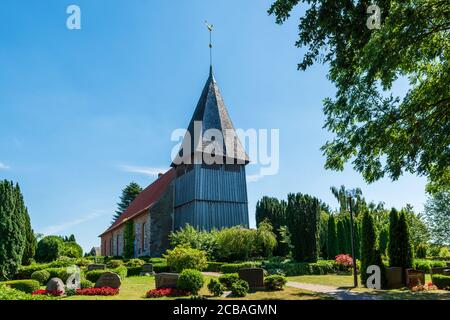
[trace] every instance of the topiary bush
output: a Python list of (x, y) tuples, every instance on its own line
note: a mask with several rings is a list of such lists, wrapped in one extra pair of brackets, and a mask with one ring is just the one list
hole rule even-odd
[(245, 297), (247, 294), (249, 290), (249, 286), (247, 282), (243, 280), (238, 280), (231, 285), (231, 291), (233, 296), (238, 297)]
[(432, 283), (438, 287), (440, 289), (450, 290), (450, 276), (449, 276), (437, 274), (432, 276)]
[(82, 280), (81, 279), (80, 284), (81, 289), (91, 288), (94, 287), (94, 283), (88, 280)]
[(126, 267), (138, 267), (143, 265), (144, 263), (145, 265), (145, 261), (137, 258), (135, 258), (128, 260), (125, 264)]
[(65, 267), (61, 268), (52, 268), (44, 269), (50, 274), (50, 278), (54, 278), (55, 277), (60, 279), (65, 283), (71, 274), (67, 272), (67, 268)]
[(236, 273), (228, 273), (230, 274), (225, 274), (219, 277), (218, 281), (226, 287), (226, 288), (230, 290), (233, 283), (234, 283), (240, 280), (238, 274)]
[(56, 260), (62, 253), (64, 244), (61, 238), (57, 236), (46, 236), (38, 242), (36, 251), (35, 258), (38, 262), (48, 262)]
[(212, 278), (214, 279), (211, 279), (207, 286), (209, 291), (215, 296), (221, 296), (224, 292), (226, 288), (225, 287), (225, 286), (216, 279)]
[(106, 270), (94, 270), (86, 272), (85, 277), (85, 278), (91, 282), (95, 283)]
[(207, 266), (207, 261), (206, 252), (204, 251), (184, 246), (178, 246), (171, 250), (167, 250), (167, 252), (164, 256), (167, 260), (167, 264), (173, 272), (181, 272), (186, 269), (204, 270)]
[(122, 260), (116, 259), (112, 259), (114, 260), (111, 260), (107, 262), (107, 266), (108, 268), (112, 268), (113, 269), (124, 265), (124, 262)]
[(201, 289), (204, 283), (204, 279), (203, 275), (200, 271), (193, 269), (186, 269), (181, 272), (177, 281), (177, 289), (187, 291), (193, 294), (193, 295), (197, 295), (199, 290)]
[(285, 285), (287, 281), (286, 277), (279, 275), (270, 275), (264, 279), (264, 284), (266, 289), (269, 290), (283, 290), (283, 288)]
[(13, 281), (9, 281), (3, 282), (3, 284), (13, 289), (14, 289), (27, 293), (31, 293), (39, 289), (40, 288), (40, 284), (38, 281), (34, 280), (11, 280)]
[(79, 245), (75, 242), (64, 242), (63, 244), (62, 251), (62, 255), (71, 258), (81, 258), (83, 255), (83, 250), (80, 245)]
[(50, 273), (46, 270), (39, 270), (34, 272), (33, 272), (31, 276), (31, 279), (38, 281), (40, 284), (41, 285), (45, 285), (50, 278)]

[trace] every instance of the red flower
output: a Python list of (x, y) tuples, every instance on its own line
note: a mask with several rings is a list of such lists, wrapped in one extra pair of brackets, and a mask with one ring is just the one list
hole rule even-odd
[(33, 292), (32, 291), (32, 295), (45, 295), (60, 296), (64, 293), (63, 292), (58, 290), (48, 290), (40, 289)]
[(346, 254), (340, 254), (336, 256), (335, 259), (336, 264), (341, 265), (345, 267), (351, 267), (353, 264), (353, 259), (350, 255)]
[(162, 288), (158, 289), (153, 289), (148, 291), (146, 295), (147, 298), (157, 298), (166, 296), (170, 297), (185, 296), (190, 295), (190, 292), (182, 290), (180, 290), (172, 288)]
[(115, 289), (110, 287), (102, 287), (98, 288), (93, 288), (77, 289), (76, 292), (77, 295), (86, 295), (90, 296), (97, 295), (108, 296), (117, 295), (119, 292), (119, 288)]

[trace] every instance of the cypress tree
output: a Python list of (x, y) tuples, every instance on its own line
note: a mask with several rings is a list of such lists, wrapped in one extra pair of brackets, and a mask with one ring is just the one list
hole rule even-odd
[(134, 257), (134, 243), (135, 237), (134, 226), (134, 222), (132, 220), (125, 222), (124, 235), (124, 248), (123, 255), (124, 253), (124, 258), (129, 259)]
[(310, 196), (299, 194), (288, 194), (288, 203), (286, 212), (287, 216), (287, 225), (292, 236), (291, 240), (294, 247), (293, 254), (295, 260), (301, 262), (316, 262), (318, 257), (318, 229), (320, 208), (320, 204), (318, 199)]
[(361, 254), (361, 281), (363, 285), (366, 285), (368, 274), (366, 273), (368, 266), (373, 265), (378, 265), (381, 270), (381, 281), (383, 285), (385, 281), (385, 277), (384, 266), (380, 254), (376, 247), (376, 241), (377, 239), (374, 226), (372, 217), (368, 211), (365, 211), (363, 217), (362, 221), (362, 225)]
[(338, 245), (338, 249), (339, 253), (337, 254), (343, 254), (347, 253), (346, 250), (345, 232), (345, 228), (342, 219), (339, 219), (337, 225), (337, 231)]
[(390, 212), (389, 235), (388, 249), (389, 261), (389, 266), (392, 267), (400, 267), (401, 263), (399, 257), (400, 252), (399, 251), (399, 244), (397, 240), (396, 239), (398, 232), (398, 221), (399, 219), (397, 210), (393, 207)]
[(23, 200), (18, 187), (14, 187), (13, 183), (5, 180), (0, 181), (0, 279), (10, 279), (17, 271), (22, 259), (26, 243), (25, 222), (25, 216), (23, 211), (21, 211), (24, 206), (23, 204)]
[(274, 251), (274, 255), (279, 256), (285, 256), (289, 253), (289, 249), (286, 243), (283, 242), (283, 238), (280, 231), (281, 227), (286, 225), (286, 202), (282, 200), (265, 196), (257, 202), (255, 215), (256, 219), (257, 226), (266, 219), (268, 220), (273, 227), (273, 231), (276, 237), (277, 241), (277, 245)]
[(389, 233), (388, 228), (384, 227), (383, 227), (380, 232), (379, 236), (378, 247), (381, 255), (386, 255), (387, 245), (388, 247)]
[(328, 230), (327, 245), (328, 259), (330, 259), (334, 260), (335, 258), (338, 254), (338, 243), (336, 225), (334, 217), (334, 215), (330, 215), (329, 219), (328, 220)]
[(26, 208), (24, 208), (24, 214), (25, 230), (26, 244), (24, 250), (24, 252), (22, 258), (22, 265), (29, 265), (31, 264), (33, 260), (32, 259), (34, 258), (37, 245), (37, 241), (33, 230), (31, 226), (30, 218), (28, 212)]
[(398, 242), (399, 250), (399, 266), (403, 268), (403, 269), (412, 268), (413, 262), (413, 247), (411, 242), (410, 235), (405, 213), (402, 211), (400, 214), (398, 222), (398, 233), (396, 238), (396, 242)]

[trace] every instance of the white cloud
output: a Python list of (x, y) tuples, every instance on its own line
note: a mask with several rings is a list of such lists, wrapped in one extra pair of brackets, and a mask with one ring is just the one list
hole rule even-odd
[(120, 165), (119, 167), (122, 171), (126, 172), (137, 173), (146, 175), (151, 176), (156, 176), (160, 173), (164, 173), (169, 169), (167, 168), (160, 168), (150, 167), (134, 166), (124, 165)]
[(7, 165), (1, 162), (0, 163), (0, 170), (6, 170), (11, 168)]
[(111, 213), (101, 210), (103, 211), (94, 211), (82, 217), (56, 225), (52, 225), (45, 228), (42, 232), (45, 235), (51, 235), (59, 233), (72, 227), (81, 224), (95, 219), (106, 215)]

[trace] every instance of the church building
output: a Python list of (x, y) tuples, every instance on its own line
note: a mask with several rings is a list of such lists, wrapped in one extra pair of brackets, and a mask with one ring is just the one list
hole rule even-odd
[(240, 225), (245, 227), (249, 226), (247, 193), (245, 167), (249, 160), (238, 138), (214, 77), (211, 66), (209, 75), (185, 135), (181, 148), (167, 172), (160, 174), (156, 180), (141, 192), (116, 221), (105, 231), (101, 234), (101, 254), (107, 256), (122, 256), (124, 247), (124, 231), (126, 223), (132, 221), (135, 235), (134, 248), (134, 256), (161, 256), (169, 246), (169, 233), (188, 224), (200, 230), (218, 229)]

